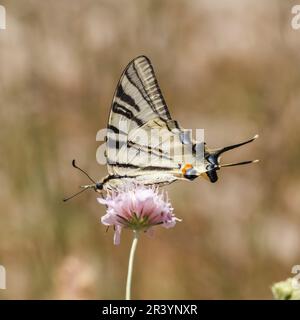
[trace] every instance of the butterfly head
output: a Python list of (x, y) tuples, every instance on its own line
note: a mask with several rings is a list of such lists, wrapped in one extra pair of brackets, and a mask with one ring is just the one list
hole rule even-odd
[(221, 164), (220, 162), (222, 154), (228, 151), (239, 147), (245, 144), (247, 144), (253, 141), (258, 138), (258, 135), (255, 135), (252, 139), (233, 145), (228, 146), (223, 148), (215, 149), (205, 149), (205, 172), (201, 175), (205, 178), (209, 179), (209, 181), (213, 183), (217, 181), (218, 179), (217, 170), (218, 170), (223, 167), (228, 167), (241, 165), (258, 162), (260, 160), (252, 160), (226, 164)]

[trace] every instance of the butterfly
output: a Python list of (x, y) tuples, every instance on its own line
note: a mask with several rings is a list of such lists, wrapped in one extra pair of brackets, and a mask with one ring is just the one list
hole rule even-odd
[(218, 179), (217, 171), (221, 168), (247, 164), (259, 161), (254, 160), (225, 164), (221, 164), (220, 160), (223, 153), (254, 141), (258, 136), (237, 144), (215, 149), (208, 148), (203, 141), (195, 141), (191, 136), (191, 132), (182, 128), (177, 121), (172, 119), (166, 103), (162, 94), (150, 60), (145, 56), (138, 56), (129, 63), (123, 72), (116, 88), (113, 98), (107, 126), (105, 158), (107, 163), (108, 175), (99, 181), (95, 181), (83, 170), (76, 165), (75, 160), (72, 161), (73, 166), (81, 171), (91, 180), (92, 184), (83, 186), (81, 191), (63, 200), (67, 200), (84, 191), (91, 188), (98, 192), (116, 189), (126, 183), (134, 182), (146, 185), (166, 185), (179, 180), (191, 181), (200, 176), (205, 178), (214, 184)]

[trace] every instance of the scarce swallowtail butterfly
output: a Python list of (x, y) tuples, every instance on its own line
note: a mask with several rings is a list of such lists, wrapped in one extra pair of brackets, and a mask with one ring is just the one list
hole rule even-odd
[(214, 184), (218, 179), (217, 172), (220, 168), (247, 164), (259, 161), (254, 160), (225, 164), (220, 164), (220, 160), (223, 153), (254, 141), (259, 136), (257, 135), (247, 141), (221, 148), (213, 149), (208, 148), (204, 142), (197, 142), (192, 139), (189, 130), (184, 130), (171, 116), (158, 84), (151, 62), (146, 56), (139, 56), (130, 62), (123, 72), (116, 88), (112, 102), (107, 127), (105, 156), (107, 161), (108, 175), (99, 181), (95, 181), (84, 171), (75, 164), (75, 160), (72, 161), (73, 166), (83, 172), (93, 183), (89, 185), (84, 185), (81, 191), (63, 200), (67, 200), (84, 191), (91, 188), (98, 192), (112, 190), (125, 183), (134, 182), (146, 185), (165, 185), (180, 180), (190, 181), (200, 176), (205, 178)]

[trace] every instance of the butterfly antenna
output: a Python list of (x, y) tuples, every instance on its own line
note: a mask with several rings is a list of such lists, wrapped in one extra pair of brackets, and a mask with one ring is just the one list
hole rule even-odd
[[(81, 190), (78, 192), (67, 198), (64, 198), (63, 201), (65, 202), (73, 198), (82, 193), (88, 189), (94, 186), (90, 185), (86, 185), (88, 186), (82, 186), (83, 190)], [(75, 158), (72, 162), (72, 166), (77, 169), (79, 170), (87, 176), (93, 183), (93, 184), (97, 185), (96, 181), (89, 176), (85, 171), (76, 165), (75, 160)]]
[(258, 160), (252, 160), (248, 161), (244, 161), (235, 163), (231, 163), (218, 165), (219, 168), (228, 167), (243, 165), (252, 163), (256, 163), (260, 161)]
[(69, 197), (68, 198), (64, 198), (63, 201), (65, 202), (73, 198), (82, 193), (88, 189), (88, 187), (87, 187), (83, 189)]
[(96, 181), (89, 176), (86, 171), (85, 171), (76, 165), (75, 160), (75, 158), (72, 162), (72, 166), (77, 169), (81, 171), (83, 173), (95, 184), (96, 184)]

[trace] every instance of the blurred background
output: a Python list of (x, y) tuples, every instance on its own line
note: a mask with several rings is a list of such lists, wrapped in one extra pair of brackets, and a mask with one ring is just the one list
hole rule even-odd
[(106, 168), (96, 163), (96, 151), (100, 143), (95, 140), (97, 131), (105, 127), (115, 86), (124, 67), (136, 56), (145, 54), (152, 60), (160, 85), (172, 115), (185, 128), (205, 128), (205, 141), (213, 148), (239, 142), (259, 133), (261, 137), (254, 143), (224, 156), (223, 162), (258, 158), (262, 161), (256, 165), (222, 169), (215, 185), (200, 178), (191, 183), (176, 183), (167, 187), (176, 215), (184, 220), (171, 230), (157, 228), (154, 239), (143, 235), (138, 245), (133, 281), (133, 299), (272, 299), (270, 287), (273, 283), (291, 276), (292, 265), (300, 264), (300, 171), (299, 167), (300, 147), (300, 31), (291, 28), (293, 1), (230, 0), (226, 1), (191, 0), (145, 1), (123, 0), (78, 0), (74, 1), (0, 0), (7, 10), (7, 29), (0, 31), (0, 263), (6, 267), (8, 289), (0, 291), (0, 299), (120, 299), (124, 297), (128, 258), (132, 235), (130, 231), (123, 232), (120, 246), (113, 246), (113, 233), (98, 222), (106, 209), (97, 203), (95, 192), (87, 193), (67, 203), (62, 203), (62, 198), (78, 190), (78, 186), (88, 182), (84, 176), (71, 167), (73, 158), (94, 177), (99, 178), (107, 174)]

